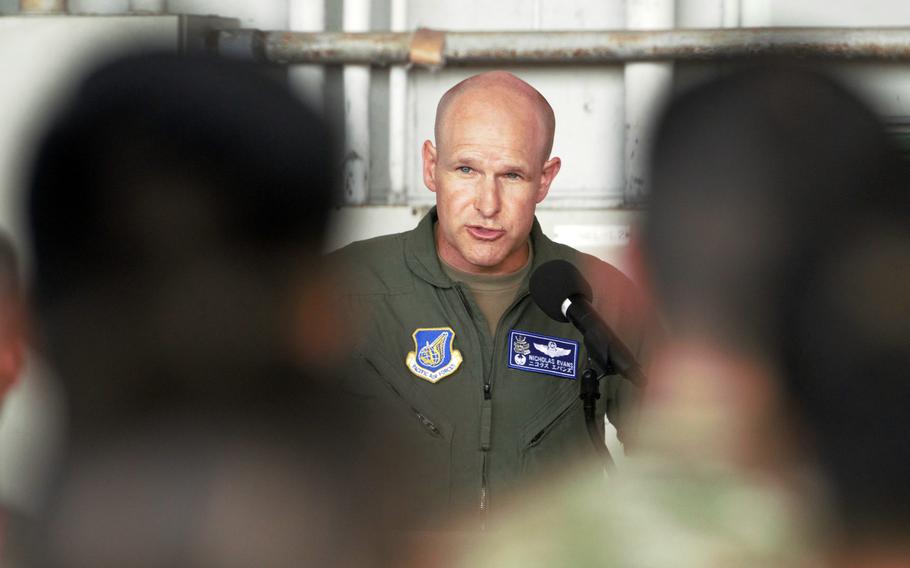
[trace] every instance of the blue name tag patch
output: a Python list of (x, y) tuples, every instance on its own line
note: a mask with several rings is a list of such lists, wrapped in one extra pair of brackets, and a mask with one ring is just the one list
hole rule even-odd
[(575, 379), (577, 375), (578, 342), (567, 339), (547, 336), (521, 330), (511, 329), (509, 335), (508, 367), (519, 370), (547, 374), (563, 378)]

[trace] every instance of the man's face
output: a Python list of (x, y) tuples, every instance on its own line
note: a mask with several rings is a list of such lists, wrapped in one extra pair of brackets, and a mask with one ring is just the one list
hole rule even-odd
[(428, 188), (436, 193), (438, 220), (436, 239), (438, 253), (447, 263), (464, 272), (494, 274), (510, 273), (521, 268), (527, 260), (527, 242), (533, 222), (536, 204), (543, 200), (560, 166), (559, 158), (546, 159), (544, 155), (544, 129), (534, 107), (527, 102), (486, 100), (478, 92), (464, 95), (449, 108), (439, 132), (438, 148), (428, 141), (423, 145), (424, 181)]

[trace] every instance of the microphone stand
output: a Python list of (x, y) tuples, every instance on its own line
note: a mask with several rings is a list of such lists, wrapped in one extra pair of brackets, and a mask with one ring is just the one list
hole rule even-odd
[(599, 382), (603, 375), (599, 376), (592, 366), (592, 360), (588, 358), (588, 368), (582, 373), (580, 387), (580, 398), (583, 402), (584, 417), (588, 433), (597, 455), (603, 460), (605, 469), (609, 473), (613, 473), (615, 469), (615, 463), (603, 438), (603, 423), (597, 425), (596, 414), (596, 402), (601, 396), (599, 389)]
[(603, 461), (607, 472), (615, 472), (615, 464), (603, 438), (604, 424), (597, 424), (596, 415), (596, 400), (600, 398), (599, 381), (604, 376), (619, 373), (632, 382), (641, 385), (645, 385), (646, 379), (634, 357), (603, 323), (586, 299), (582, 298), (577, 307), (569, 298), (570, 305), (565, 309), (564, 315), (574, 326), (582, 332), (588, 353), (588, 367), (582, 374), (580, 387), (587, 430), (597, 453)]

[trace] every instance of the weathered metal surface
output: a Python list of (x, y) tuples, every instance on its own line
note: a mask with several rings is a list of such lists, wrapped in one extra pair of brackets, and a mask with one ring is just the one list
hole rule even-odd
[(443, 53), (445, 41), (445, 33), (427, 29), (419, 29), (412, 34), (409, 50), (409, 60), (414, 63), (429, 66), (439, 66), (443, 64)]
[[(739, 28), (729, 29), (622, 31), (437, 32), (444, 37), (441, 61), (442, 65), (512, 63), (531, 64), (584, 63), (596, 64), (629, 62), (732, 58), (744, 56), (779, 56), (892, 60), (910, 60), (910, 28)], [(384, 33), (316, 33), (244, 30), (219, 33), (219, 50), (236, 50), (238, 45), (247, 44), (250, 58), (281, 64), (301, 63), (390, 65), (415, 63), (410, 56), (413, 32)]]
[(265, 62), (273, 62), (266, 54), (264, 49), (265, 33), (257, 30), (241, 29), (225, 30), (217, 32), (217, 49), (220, 54), (230, 57), (241, 59), (250, 59)]
[(54, 14), (65, 13), (67, 10), (67, 4), (66, 0), (20, 0), (19, 4), (20, 12), (27, 14)]
[(264, 49), (267, 60), (276, 63), (289, 63), (366, 64), (385, 65), (408, 62), (411, 33), (313, 33), (267, 32), (264, 37)]

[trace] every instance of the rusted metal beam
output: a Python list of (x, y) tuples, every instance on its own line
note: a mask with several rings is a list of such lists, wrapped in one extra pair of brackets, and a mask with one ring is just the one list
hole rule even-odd
[(219, 50), (271, 63), (286, 64), (304, 63), (393, 65), (414, 63), (427, 64), (426, 39), (427, 32), (440, 36), (438, 65), (477, 65), (510, 63), (531, 64), (582, 63), (587, 64), (730, 58), (744, 56), (779, 56), (893, 60), (910, 60), (910, 28), (736, 28), (732, 29), (685, 29), (642, 31), (538, 31), (460, 32), (433, 30), (391, 33), (309, 33), (280, 31), (228, 30), (218, 32), (217, 43)]
[(66, 0), (19, 0), (19, 11), (24, 14), (57, 14), (66, 13), (67, 9), (67, 4)]

